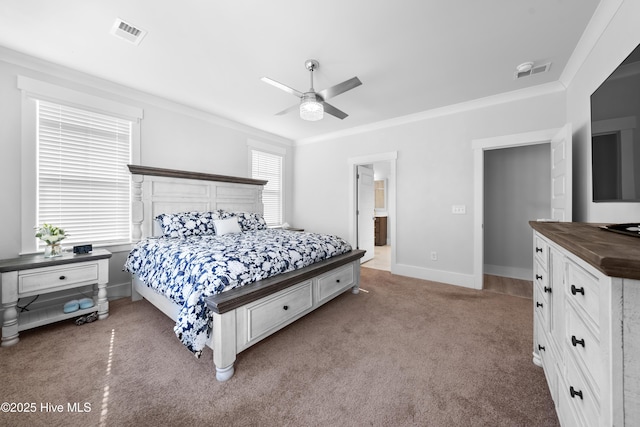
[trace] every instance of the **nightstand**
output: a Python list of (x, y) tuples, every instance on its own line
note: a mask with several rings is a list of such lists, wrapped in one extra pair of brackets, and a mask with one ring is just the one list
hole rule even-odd
[[(19, 340), (19, 331), (83, 315), (97, 311), (99, 320), (107, 318), (109, 311), (106, 287), (108, 282), (109, 260), (112, 254), (105, 249), (97, 249), (88, 254), (80, 254), (64, 253), (61, 257), (46, 258), (41, 254), (27, 255), (0, 261), (0, 281), (2, 288), (2, 304), (4, 311), (1, 346), (5, 347), (16, 344)], [(70, 313), (64, 313), (62, 305), (18, 313), (17, 304), (19, 299), (81, 287), (93, 284), (95, 292), (94, 299), (95, 304), (92, 308), (78, 310)]]

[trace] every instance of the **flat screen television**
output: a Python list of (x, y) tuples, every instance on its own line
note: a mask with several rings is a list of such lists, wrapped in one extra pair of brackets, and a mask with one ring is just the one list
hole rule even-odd
[(636, 128), (640, 123), (640, 44), (631, 53), (600, 86), (591, 96), (592, 175), (593, 182), (593, 202), (640, 202), (640, 128)]

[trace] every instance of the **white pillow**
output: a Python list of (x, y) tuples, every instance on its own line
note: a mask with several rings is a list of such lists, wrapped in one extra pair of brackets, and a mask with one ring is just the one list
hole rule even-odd
[(235, 233), (239, 233), (242, 231), (239, 223), (237, 217), (232, 217), (213, 221), (216, 233), (216, 234), (221, 236), (226, 234)]

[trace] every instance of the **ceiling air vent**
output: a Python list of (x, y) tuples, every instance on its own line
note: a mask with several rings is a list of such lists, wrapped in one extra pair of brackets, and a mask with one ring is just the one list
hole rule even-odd
[(547, 72), (550, 68), (551, 63), (547, 63), (539, 66), (534, 66), (533, 63), (523, 63), (517, 67), (514, 76), (515, 79), (526, 77), (532, 75)]
[(130, 42), (138, 46), (147, 33), (147, 31), (131, 24), (119, 18), (117, 18), (111, 30), (111, 34), (115, 36)]

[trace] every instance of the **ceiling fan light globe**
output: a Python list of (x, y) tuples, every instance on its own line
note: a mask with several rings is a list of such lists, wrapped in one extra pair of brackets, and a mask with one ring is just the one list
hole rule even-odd
[(323, 105), (315, 100), (307, 100), (303, 99), (300, 105), (300, 116), (303, 120), (312, 121), (317, 121), (322, 119), (324, 114), (324, 109)]

